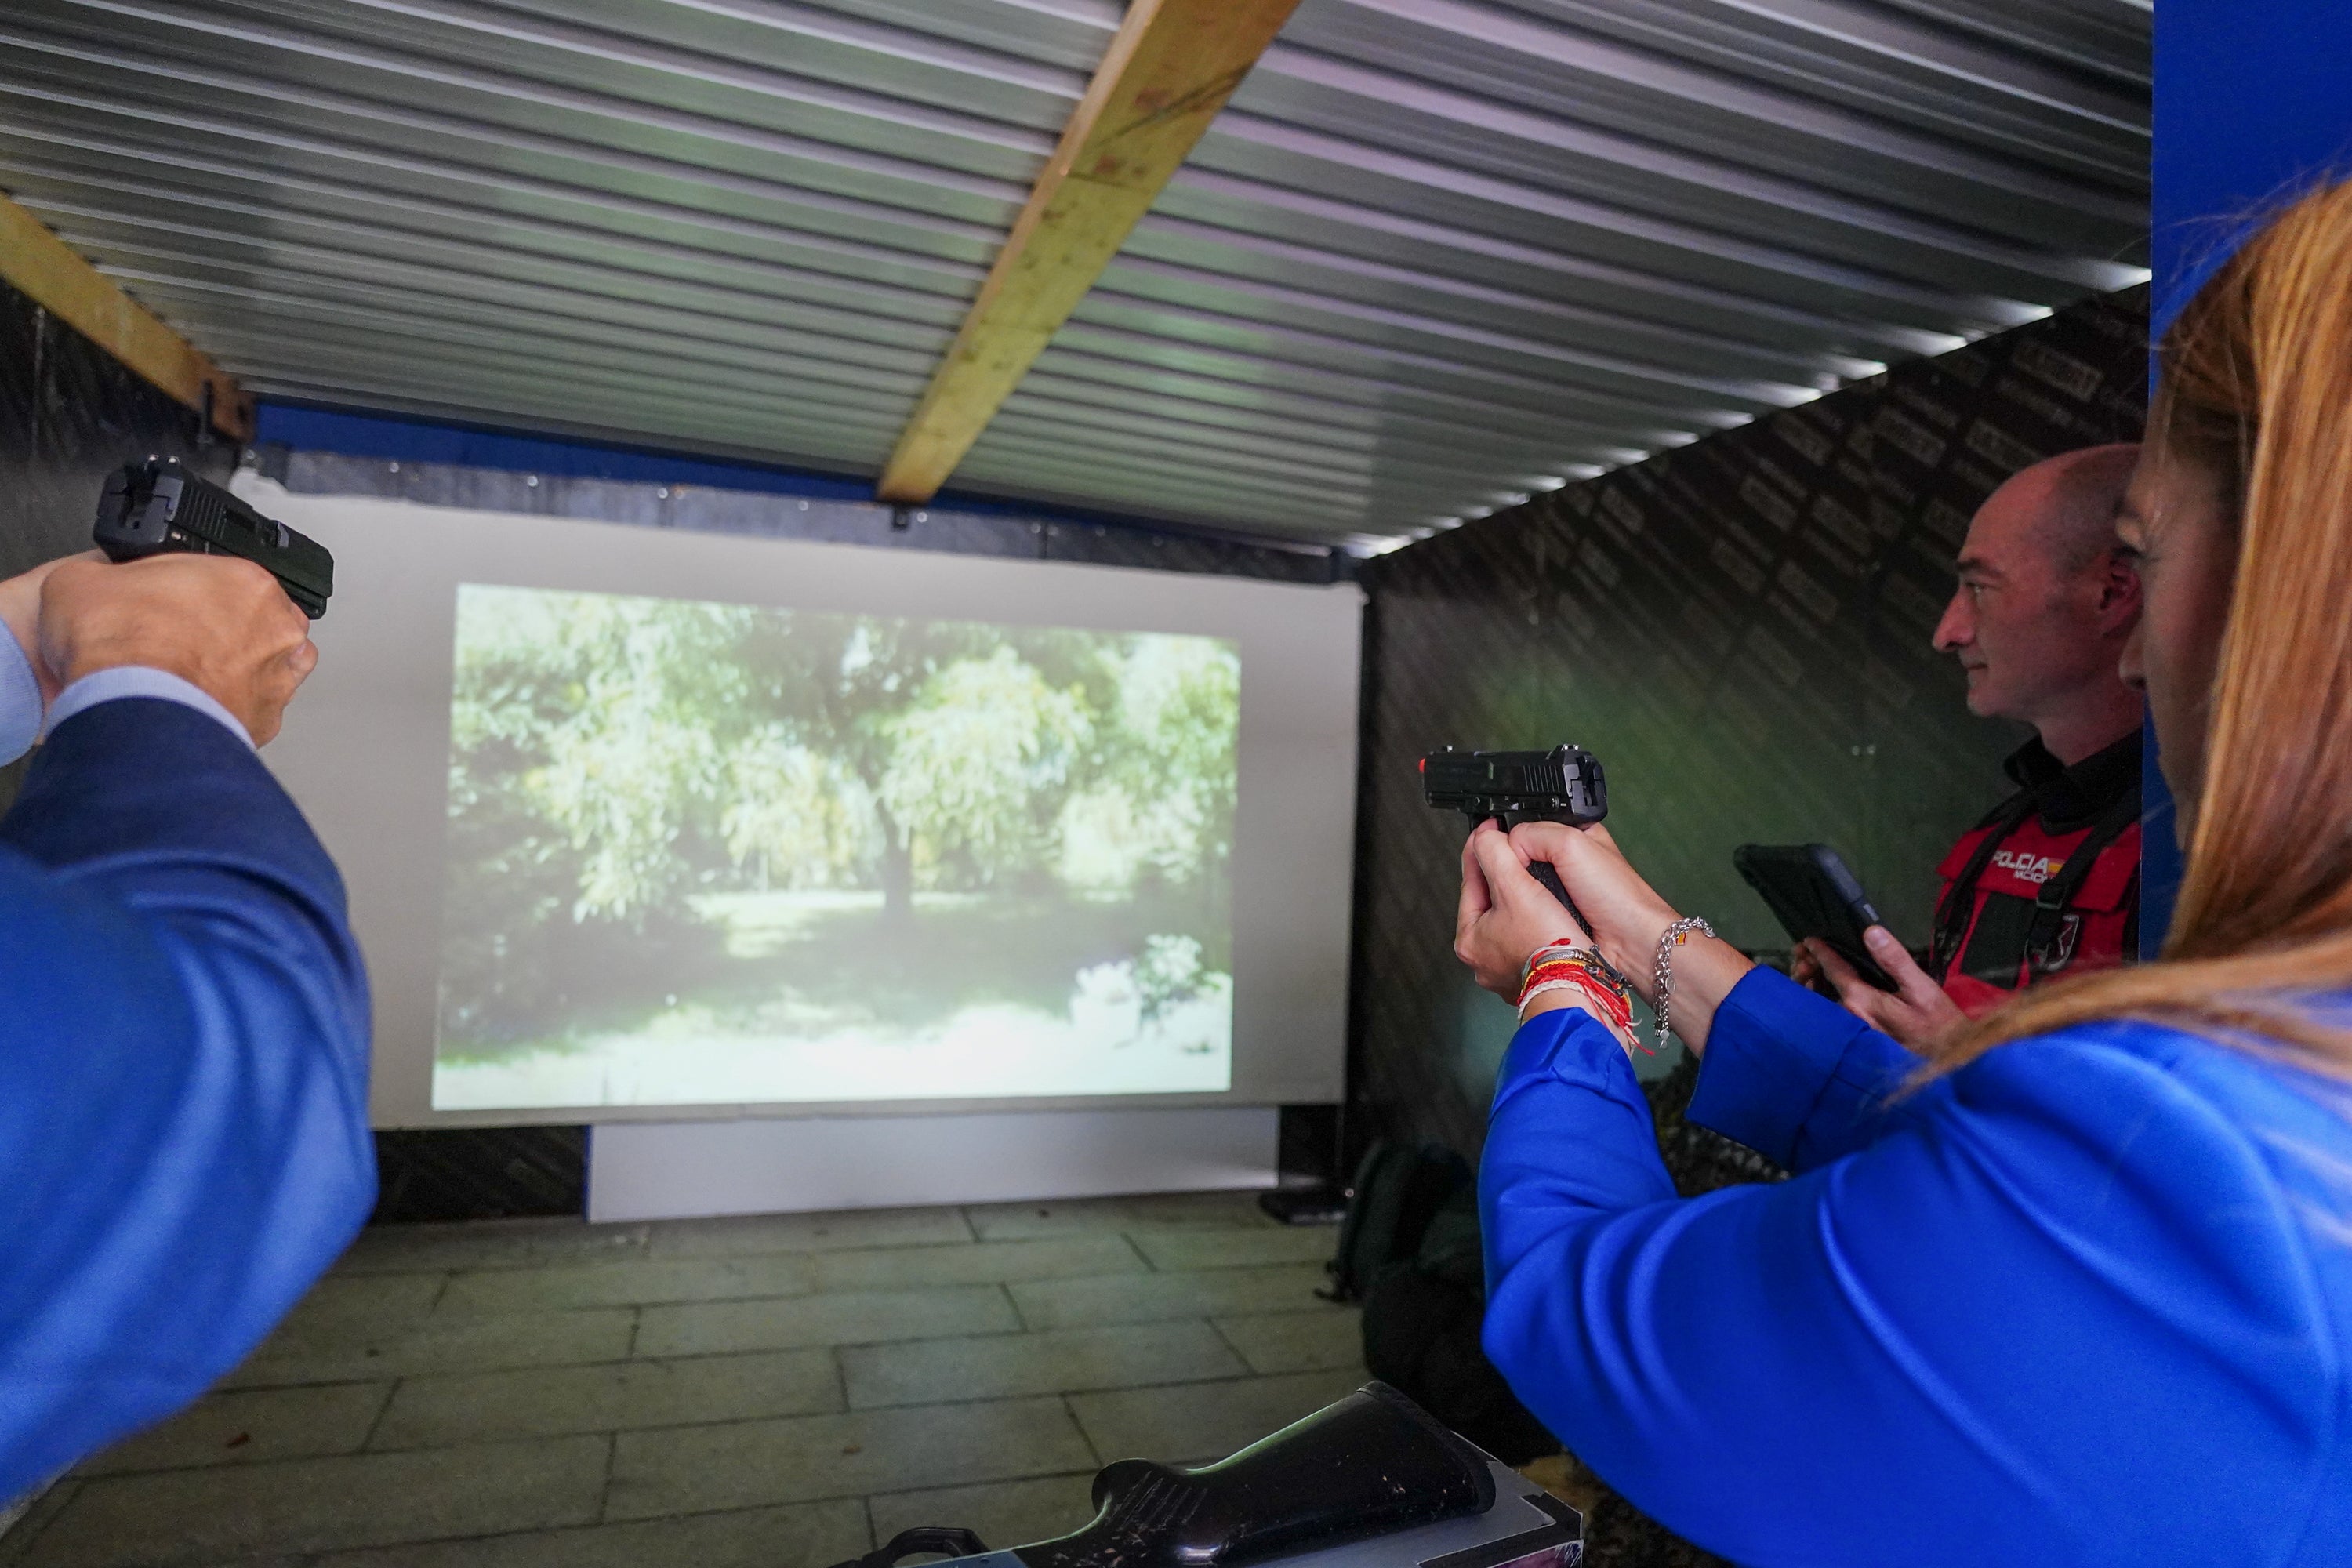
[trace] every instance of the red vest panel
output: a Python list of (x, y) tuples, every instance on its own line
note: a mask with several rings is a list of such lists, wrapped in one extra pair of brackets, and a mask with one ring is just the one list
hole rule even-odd
[[(2095, 825), (2054, 835), (2030, 816), (2008, 832), (1979, 879), (1967, 925), (1943, 981), (1943, 989), (1971, 1017), (1981, 1016), (2017, 991), (2053, 974), (2099, 969), (2125, 963), (2126, 935), (2136, 911), (2142, 830), (2133, 823), (2103, 849), (2074, 898), (2068, 901), (2046, 956), (2037, 964), (2027, 942), (2040, 892), (2095, 830)], [(1955, 885), (1994, 826), (1974, 829), (1960, 839), (1937, 868), (1944, 885), (1937, 908), (1957, 895)]]

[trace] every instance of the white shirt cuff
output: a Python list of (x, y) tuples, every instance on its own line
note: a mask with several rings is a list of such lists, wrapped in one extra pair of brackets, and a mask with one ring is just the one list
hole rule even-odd
[(83, 710), (103, 702), (126, 698), (154, 698), (179, 702), (207, 715), (222, 724), (250, 749), (254, 745), (244, 725), (219, 701), (185, 679), (151, 667), (121, 666), (93, 672), (68, 685), (50, 706), (44, 735)]
[(42, 733), (42, 707), (39, 685), (26, 652), (14, 636), (0, 629), (0, 765), (14, 762), (30, 749)]

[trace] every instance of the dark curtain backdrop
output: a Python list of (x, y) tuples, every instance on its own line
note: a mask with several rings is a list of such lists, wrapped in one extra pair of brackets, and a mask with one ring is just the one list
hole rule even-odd
[[(0, 282), (0, 578), (89, 545), (96, 505), (106, 473), (123, 463), (150, 454), (173, 455), (213, 478), (225, 478), (236, 460), (234, 447), (201, 443), (201, 417), (128, 370), (100, 348), (13, 288)], [(0, 810), (14, 799), (24, 763), (0, 768)]]
[(110, 468), (148, 454), (172, 455), (215, 479), (225, 478), (235, 463), (234, 447), (199, 442), (201, 419), (13, 288), (0, 282), (0, 576), (10, 575), (59, 554), (88, 547), (100, 486)]
[(1852, 863), (1899, 937), (1924, 942), (1940, 858), (1955, 837), (2008, 790), (1998, 764), (2024, 731), (1969, 716), (1958, 666), (1929, 647), (1970, 515), (2006, 476), (2057, 451), (2138, 437), (2145, 400), (2145, 300), (2139, 291), (2100, 300), (1433, 537), (1370, 563), (1351, 1071), (1357, 1131), (1433, 1137), (1475, 1152), (1511, 1014), (1472, 984), (1450, 953), (1463, 821), (1423, 805), (1414, 762), (1435, 747), (1540, 748), (1572, 740), (1605, 762), (1616, 837), (1667, 899), (1744, 947), (1784, 949), (1787, 939), (1729, 865), (1738, 843), (1828, 841)]

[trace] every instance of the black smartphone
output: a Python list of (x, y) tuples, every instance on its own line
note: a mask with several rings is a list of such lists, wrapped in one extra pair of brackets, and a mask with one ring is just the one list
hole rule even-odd
[(1783, 845), (1743, 845), (1735, 849), (1732, 862), (1744, 879), (1759, 893), (1792, 941), (1820, 939), (1854, 967), (1864, 979), (1883, 991), (1894, 992), (1898, 986), (1870, 956), (1862, 935), (1870, 925), (1883, 923), (1859, 882), (1836, 851), (1824, 844)]

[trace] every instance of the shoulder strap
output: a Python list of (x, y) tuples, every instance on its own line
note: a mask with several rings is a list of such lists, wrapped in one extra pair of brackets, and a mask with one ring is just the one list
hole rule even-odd
[(2042, 973), (2063, 924), (2064, 914), (2104, 853), (2141, 817), (2142, 799), (2140, 787), (2136, 783), (2097, 822), (2057, 873), (2042, 884), (2026, 942), (2027, 956), (2034, 973)]
[(1937, 908), (1930, 939), (1928, 973), (1939, 985), (1944, 982), (1966, 936), (1978, 882), (2004, 841), (2033, 811), (2038, 801), (2035, 790), (2023, 790), (1996, 810), (1969, 862), (1945, 892)]

